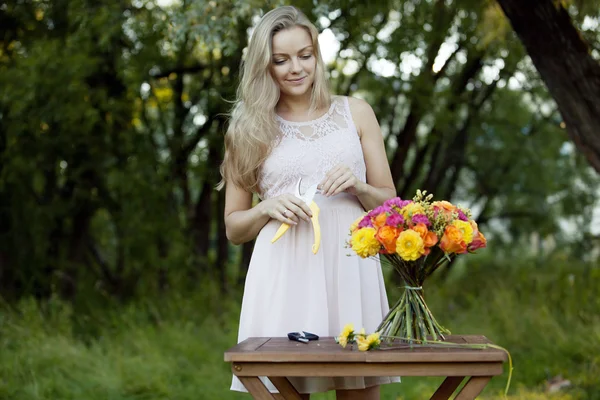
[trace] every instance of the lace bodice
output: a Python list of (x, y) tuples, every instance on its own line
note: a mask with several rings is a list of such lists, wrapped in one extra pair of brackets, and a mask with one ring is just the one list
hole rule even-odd
[(294, 184), (302, 177), (302, 192), (313, 183), (321, 181), (329, 170), (341, 163), (347, 165), (358, 179), (364, 182), (366, 178), (366, 169), (360, 139), (350, 113), (348, 97), (333, 97), (331, 106), (327, 113), (315, 120), (304, 122), (291, 122), (277, 116), (280, 125), (281, 133), (270, 154), (264, 163), (259, 177), (260, 197), (264, 199), (275, 197), (284, 193), (294, 193)]

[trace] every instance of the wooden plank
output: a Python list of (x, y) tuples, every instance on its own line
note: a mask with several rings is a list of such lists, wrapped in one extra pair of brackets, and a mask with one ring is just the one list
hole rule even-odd
[(274, 396), (270, 393), (261, 380), (257, 377), (245, 377), (241, 376), (239, 378), (242, 383), (255, 400), (274, 400)]
[(271, 377), (270, 375), (269, 379), (278, 390), (284, 399), (289, 400), (302, 400), (302, 398), (298, 392), (295, 388), (286, 377)]
[(492, 342), (489, 339), (482, 335), (469, 335), (463, 337), (466, 343), (473, 344), (488, 344)]
[(451, 376), (446, 378), (430, 399), (431, 400), (448, 400), (463, 380), (465, 378), (462, 376)]
[(231, 348), (224, 353), (224, 362), (230, 362), (235, 360), (237, 354), (254, 353), (262, 346), (266, 343), (272, 339), (268, 337), (253, 337), (243, 341), (239, 343), (235, 346)]
[(482, 391), (491, 379), (491, 376), (472, 376), (456, 397), (455, 400), (474, 400)]
[(502, 362), (486, 363), (479, 363), (475, 362), (469, 363), (383, 363), (316, 363), (302, 362), (280, 363), (259, 362), (255, 363), (234, 363), (233, 368), (235, 376), (266, 376), (270, 377), (315, 376), (327, 377), (346, 376), (467, 376), (494, 376), (503, 374), (503, 366)]
[[(325, 338), (305, 344), (292, 341), (286, 338), (273, 338), (265, 341), (265, 337), (246, 345), (244, 341), (224, 354), (226, 361), (242, 362), (317, 362), (324, 361), (331, 362), (368, 362), (372, 363), (405, 362), (472, 362), (505, 361), (508, 356), (501, 350), (491, 348), (485, 349), (454, 348), (431, 345), (415, 345), (411, 347), (405, 344), (395, 345), (391, 348), (384, 345), (377, 351), (361, 352), (355, 347), (348, 346), (344, 348), (335, 343), (334, 338)], [(487, 339), (482, 336), (451, 336), (448, 341), (454, 343), (480, 343)]]

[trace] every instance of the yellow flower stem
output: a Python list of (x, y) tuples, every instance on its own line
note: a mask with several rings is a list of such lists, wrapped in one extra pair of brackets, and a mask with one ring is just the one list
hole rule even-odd
[[(412, 348), (412, 343), (421, 344), (422, 346), (433, 347), (448, 347), (461, 348), (484, 349), (494, 348), (505, 352), (507, 355), (509, 363), (509, 373), (504, 393), (504, 397), (507, 398), (508, 391), (511, 383), (513, 370), (514, 369), (511, 354), (507, 349), (499, 345), (487, 343), (479, 344), (466, 344), (446, 342), (433, 340), (429, 341), (424, 341), (405, 337), (393, 336), (380, 336), (381, 339), (385, 338), (388, 339), (397, 339), (410, 342)], [(379, 348), (382, 350), (394, 350), (394, 345), (386, 348)]]
[(411, 292), (411, 297), (413, 298), (411, 302), (411, 307), (415, 318), (413, 323), (415, 332), (419, 333), (414, 337), (419, 338), (426, 337), (427, 332), (422, 324), (422, 316), (420, 312), (420, 305), (417, 303), (415, 303), (415, 294)]
[(434, 324), (438, 329), (440, 333), (440, 335), (443, 339), (443, 334), (450, 334), (450, 331), (440, 325), (435, 318), (428, 307), (424, 300), (419, 296), (418, 295), (418, 300), (422, 305), (427, 312), (426, 314), (432, 318), (434, 319), (432, 321)]
[(412, 316), (410, 310), (410, 301), (408, 301), (408, 303), (406, 307), (405, 308), (406, 328), (407, 335), (406, 336), (410, 339), (412, 339), (412, 328), (411, 330), (412, 324)]
[(400, 326), (400, 325), (402, 314), (403, 307), (405, 307), (406, 298), (407, 297), (403, 296), (401, 298), (401, 302), (398, 308), (396, 308), (395, 314), (392, 323), (388, 332), (393, 333), (397, 332), (397, 331)]

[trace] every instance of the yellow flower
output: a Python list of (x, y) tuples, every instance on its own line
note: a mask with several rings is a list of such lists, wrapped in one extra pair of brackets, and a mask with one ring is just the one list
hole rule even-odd
[(367, 351), (380, 345), (380, 334), (377, 332), (364, 337), (366, 336), (361, 336), (357, 337), (358, 350), (362, 351)]
[(364, 228), (360, 229), (353, 233), (351, 239), (351, 247), (360, 257), (365, 258), (370, 256), (374, 256), (378, 253), (381, 246), (379, 242), (376, 238), (376, 229), (369, 227)]
[(424, 242), (419, 233), (411, 229), (401, 232), (396, 242), (396, 251), (401, 258), (406, 261), (412, 261), (416, 260), (422, 256), (424, 252)]
[(364, 336), (358, 336), (357, 339), (356, 339), (359, 351), (366, 351), (369, 349), (369, 345), (366, 337)]
[(350, 338), (350, 340), (352, 340), (354, 335), (354, 328), (353, 324), (348, 324), (346, 325), (345, 325), (342, 331), (338, 337), (338, 342), (341, 346), (345, 348)]
[(421, 204), (419, 203), (414, 202), (408, 204), (401, 209), (402, 216), (406, 219), (410, 219), (413, 215), (418, 214), (424, 214), (424, 210)]
[(338, 343), (344, 348), (346, 347), (347, 343), (348, 342), (347, 337), (339, 336), (338, 339)]
[(367, 213), (364, 213), (359, 217), (352, 223), (350, 227), (350, 231), (353, 232), (357, 229), (358, 225), (362, 219), (363, 219), (366, 214)]
[(451, 224), (453, 225), (459, 229), (463, 236), (463, 239), (468, 246), (473, 240), (474, 235), (474, 231), (472, 226), (469, 222), (460, 220), (456, 220)]

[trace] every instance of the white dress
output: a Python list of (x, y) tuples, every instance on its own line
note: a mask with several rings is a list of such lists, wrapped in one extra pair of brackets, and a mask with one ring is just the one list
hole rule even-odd
[[(322, 336), (338, 336), (345, 324), (353, 323), (356, 331), (363, 327), (369, 333), (374, 331), (389, 309), (382, 273), (379, 261), (351, 255), (351, 249), (345, 248), (345, 242), (349, 237), (349, 227), (364, 211), (356, 196), (343, 193), (329, 198), (318, 194), (313, 198), (320, 208), (321, 246), (316, 255), (312, 253), (313, 235), (312, 223), (301, 220), (297, 226), (293, 226), (274, 244), (270, 242), (281, 223), (275, 220), (269, 221), (260, 232), (256, 240), (246, 279), (240, 318), (238, 343), (249, 337), (286, 337), (288, 332), (304, 330)], [(320, 182), (328, 171), (340, 163), (347, 165), (359, 180), (366, 181), (366, 169), (359, 136), (352, 120), (347, 97), (334, 97), (329, 111), (318, 119), (306, 122), (290, 122), (278, 117), (282, 134), (280, 139), (264, 164), (260, 178), (261, 198), (266, 199), (286, 193), (294, 193), (294, 184), (302, 177), (302, 193), (313, 183)], [(300, 393), (311, 393), (339, 389), (360, 389), (379, 384), (399, 381), (399, 378), (367, 377), (320, 378), (291, 378), (290, 380)], [(234, 375), (231, 390), (247, 391)], [(261, 378), (271, 392), (277, 392), (276, 388), (265, 378)]]

